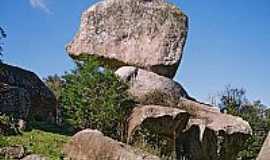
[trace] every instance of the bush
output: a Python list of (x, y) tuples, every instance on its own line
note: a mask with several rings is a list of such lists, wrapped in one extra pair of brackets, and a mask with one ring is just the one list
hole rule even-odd
[(98, 129), (106, 135), (116, 139), (123, 139), (124, 134), (126, 117), (131, 109), (132, 109), (133, 103), (129, 97), (127, 92), (128, 86), (125, 84), (116, 77), (112, 71), (100, 69), (99, 65), (100, 63), (94, 58), (85, 58), (81, 61), (77, 61), (77, 68), (70, 73), (67, 73), (64, 77), (63, 75), (64, 83), (61, 93), (60, 100), (60, 104), (63, 108), (64, 122), (71, 125), (78, 130), (87, 128)]

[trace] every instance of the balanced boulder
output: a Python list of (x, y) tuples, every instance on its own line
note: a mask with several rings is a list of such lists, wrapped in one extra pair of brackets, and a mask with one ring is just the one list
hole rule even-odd
[(171, 78), (174, 76), (182, 57), (188, 29), (188, 18), (175, 6), (166, 2), (165, 0), (104, 0), (88, 8), (82, 15), (80, 28), (73, 41), (68, 44), (66, 48), (71, 57), (75, 58), (84, 55), (91, 55), (99, 58), (114, 69), (124, 65), (130, 65), (143, 68)]

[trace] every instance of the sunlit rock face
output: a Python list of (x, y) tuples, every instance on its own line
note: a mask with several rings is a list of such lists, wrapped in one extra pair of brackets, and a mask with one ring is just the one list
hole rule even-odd
[(152, 72), (134, 67), (130, 66), (125, 66), (120, 68), (114, 73), (122, 80), (129, 84), (129, 90), (128, 90), (131, 96), (137, 101), (143, 104), (145, 100), (146, 101), (150, 98), (154, 100), (162, 97), (157, 97), (163, 95), (168, 95), (172, 97), (170, 98), (177, 100), (182, 97), (190, 99), (192, 99), (185, 90), (182, 86), (182, 85), (177, 82), (166, 77), (161, 76), (153, 72)]
[(130, 65), (140, 67), (170, 78), (174, 77), (174, 76), (182, 57), (188, 29), (188, 18), (177, 7), (162, 0), (106, 0), (99, 2), (87, 9), (82, 15), (80, 28), (74, 39), (68, 44), (66, 48), (71, 57), (75, 58), (81, 55), (92, 55), (100, 58), (112, 67), (117, 68), (124, 65)]
[(252, 133), (252, 130), (248, 122), (239, 117), (221, 113), (217, 110), (212, 107), (212, 106), (189, 100), (182, 98), (177, 106), (177, 108), (187, 111), (191, 116), (187, 125), (185, 131), (177, 135), (176, 142), (176, 148), (179, 159), (184, 157), (191, 160), (236, 160), (239, 152), (242, 148), (244, 143), (247, 139)]
[(69, 158), (73, 160), (161, 160), (157, 157), (141, 151), (123, 143), (117, 141), (105, 136), (100, 132), (96, 130), (87, 129), (82, 131), (81, 131), (74, 135), (69, 143), (65, 145), (64, 150), (64, 152), (67, 158)]
[(269, 132), (267, 137), (266, 138), (259, 154), (256, 160), (268, 160), (270, 156), (270, 132)]

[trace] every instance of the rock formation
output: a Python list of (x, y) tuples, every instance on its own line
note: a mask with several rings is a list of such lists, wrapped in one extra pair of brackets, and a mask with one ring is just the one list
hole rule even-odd
[[(187, 18), (179, 9), (163, 0), (104, 0), (91, 7), (84, 12), (82, 16), (80, 29), (73, 41), (68, 44), (66, 48), (72, 58), (78, 58), (84, 55), (97, 57), (105, 64), (114, 69), (117, 69), (116, 74), (129, 85), (129, 92), (139, 104), (140, 107), (135, 108), (129, 118), (128, 135), (131, 139), (134, 132), (140, 127), (144, 127), (144, 124), (149, 123), (154, 127), (158, 128), (157, 132), (173, 139), (178, 159), (201, 160), (234, 160), (242, 145), (252, 131), (248, 123), (240, 118), (233, 116), (220, 113), (215, 107), (201, 103), (190, 97), (183, 87), (178, 83), (171, 79), (175, 74), (176, 70), (179, 66), (181, 59), (188, 29)], [(111, 144), (112, 139), (104, 138), (101, 133), (90, 131), (77, 134), (66, 151), (71, 157), (78, 154), (80, 159), (101, 156), (105, 153), (114, 158), (121, 158), (121, 153), (126, 152), (126, 156), (132, 155), (131, 158), (139, 156), (125, 147), (125, 145), (113, 142)], [(114, 147), (116, 143), (116, 153), (107, 149)], [(96, 141), (93, 137), (100, 140)], [(120, 146), (124, 146), (120, 150)]]
[(270, 156), (270, 132), (269, 132), (267, 137), (264, 142), (263, 147), (262, 147), (260, 152), (256, 160), (269, 160)]
[(128, 139), (132, 138), (133, 135), (135, 131), (145, 123), (146, 123), (155, 127), (155, 131), (172, 139), (173, 139), (177, 132), (182, 132), (185, 128), (190, 116), (186, 111), (175, 108), (159, 106), (155, 105), (151, 105), (147, 106), (142, 106), (134, 108), (133, 112), (132, 112), (128, 121)]
[(113, 68), (117, 68), (124, 65), (128, 65), (137, 66), (171, 78), (173, 77), (181, 60), (186, 39), (188, 27), (187, 18), (177, 7), (162, 0), (106, 0), (100, 2), (89, 8), (82, 14), (80, 29), (73, 41), (68, 44), (66, 48), (69, 54), (73, 57), (77, 57), (84, 54), (93, 55), (102, 59)]
[(210, 106), (193, 101), (181, 98), (177, 107), (186, 111), (192, 115), (184, 131), (177, 135), (176, 144), (177, 150), (182, 152), (178, 152), (178, 156), (180, 157), (184, 156), (193, 160), (234, 160), (237, 158), (237, 155), (246, 139), (252, 134), (252, 130), (248, 123), (241, 118), (221, 113), (217, 110)]
[(65, 152), (67, 158), (69, 158), (73, 160), (159, 160), (159, 158), (155, 156), (145, 153), (137, 149), (135, 149), (127, 145), (120, 142), (118, 142), (110, 138), (105, 136), (100, 132), (96, 130), (87, 129), (80, 132), (73, 136), (71, 140), (64, 148), (64, 154)]
[(53, 120), (56, 114), (56, 108), (57, 104), (56, 99), (54, 95), (42, 81), (32, 72), (24, 70), (20, 68), (4, 64), (0, 64), (1, 65), (0, 80), (0, 112), (5, 113), (12, 112), (18, 116), (18, 118), (26, 119), (30, 115), (39, 120)]

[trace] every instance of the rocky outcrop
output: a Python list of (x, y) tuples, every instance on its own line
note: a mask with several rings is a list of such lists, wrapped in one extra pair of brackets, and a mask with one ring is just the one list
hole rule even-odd
[(96, 130), (92, 130), (88, 129), (80, 132), (73, 136), (71, 140), (64, 148), (64, 152), (67, 158), (69, 158), (73, 160), (159, 160), (159, 158), (143, 152), (139, 150), (133, 148), (125, 144), (116, 141), (110, 138), (105, 136), (100, 132)]
[(186, 129), (182, 133), (177, 135), (176, 143), (177, 151), (179, 157), (185, 157), (194, 160), (233, 160), (237, 158), (237, 155), (246, 139), (252, 134), (252, 130), (248, 123), (241, 118), (221, 113), (217, 110), (210, 106), (193, 101), (185, 99), (181, 99), (179, 102), (178, 108), (185, 110), (192, 115), (188, 123)]
[(133, 97), (139, 102), (144, 104), (150, 98), (153, 100), (161, 98), (157, 96), (164, 95), (169, 95), (174, 99), (178, 100), (179, 98), (184, 97), (189, 99), (190, 97), (183, 87), (178, 83), (168, 78), (159, 75), (155, 73), (151, 72), (145, 70), (130, 66), (126, 66), (118, 69), (115, 73), (117, 75), (123, 80), (128, 83), (129, 87), (129, 92), (131, 95)]
[[(200, 160), (234, 160), (243, 143), (252, 132), (248, 123), (241, 118), (221, 113), (215, 107), (201, 103), (190, 97), (183, 87), (178, 83), (172, 80), (179, 65), (182, 56), (188, 29), (187, 18), (179, 9), (163, 0), (104, 0), (91, 7), (84, 12), (82, 16), (80, 29), (73, 41), (68, 44), (66, 48), (72, 58), (79, 58), (84, 55), (96, 57), (109, 67), (117, 70), (115, 73), (124, 81), (129, 85), (129, 93), (136, 101), (141, 106), (134, 109), (129, 118), (128, 125), (128, 139), (130, 139), (138, 128), (143, 127), (148, 124), (157, 130), (154, 133), (163, 135), (173, 140), (177, 154), (177, 159)], [(144, 159), (141, 153), (139, 155), (130, 147), (104, 136), (99, 132), (90, 130), (86, 130), (76, 134), (70, 144), (67, 145), (66, 152), (69, 156), (75, 159), (103, 159), (126, 159)]]
[(53, 120), (56, 114), (56, 108), (57, 104), (56, 99), (54, 95), (42, 81), (32, 72), (24, 70), (20, 68), (4, 64), (1, 64), (0, 81), (1, 85), (0, 92), (0, 111), (4, 113), (7, 112), (16, 112), (22, 118), (26, 119), (29, 114), (38, 120)]
[(269, 131), (267, 138), (266, 138), (259, 154), (256, 160), (269, 160), (270, 156), (270, 133)]
[(128, 121), (128, 139), (130, 140), (137, 129), (145, 124), (149, 125), (150, 126), (154, 126), (155, 130), (155, 133), (163, 135), (169, 138), (173, 139), (178, 132), (183, 132), (181, 131), (185, 128), (190, 116), (186, 111), (175, 108), (159, 106), (157, 105), (150, 105), (146, 106), (142, 106), (134, 108), (132, 112)]
[(166, 2), (165, 0), (104, 0), (92, 6), (82, 14), (80, 29), (73, 41), (68, 44), (66, 48), (71, 57), (75, 58), (81, 55), (92, 55), (100, 58), (106, 63), (113, 68), (117, 68), (124, 65), (130, 65), (143, 68), (170, 78), (174, 77), (176, 71), (181, 60), (187, 35), (188, 25), (188, 18), (175, 6)]

